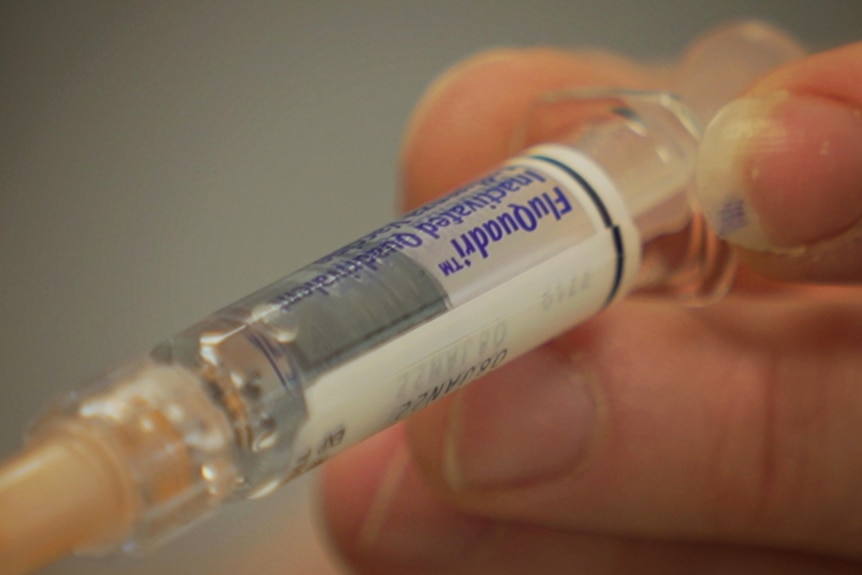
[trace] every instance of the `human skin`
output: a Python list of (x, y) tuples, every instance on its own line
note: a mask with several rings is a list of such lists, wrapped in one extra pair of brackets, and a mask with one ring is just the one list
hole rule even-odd
[[(749, 234), (729, 234), (743, 261), (732, 293), (716, 304), (699, 310), (635, 296), (331, 461), (324, 471), (322, 494), (326, 523), (337, 549), (355, 572), (379, 574), (662, 573), (834, 574), (862, 572), (862, 293), (857, 285), (862, 275), (862, 44), (854, 44), (789, 64), (756, 82), (708, 127), (698, 168), (704, 203), (737, 192), (751, 215)], [(652, 74), (615, 56), (537, 49), (493, 51), (470, 58), (436, 81), (420, 104), (408, 129), (402, 157), (403, 209), (418, 206), (473, 178), (511, 155), (511, 135), (540, 94), (580, 85), (649, 86)], [(552, 118), (542, 118), (530, 133), (532, 142), (555, 137), (561, 126)]]

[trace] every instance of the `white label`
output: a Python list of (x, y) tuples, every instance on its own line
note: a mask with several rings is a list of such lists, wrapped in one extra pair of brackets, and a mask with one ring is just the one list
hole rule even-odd
[(423, 238), (423, 249), (405, 252), (437, 280), (448, 298), (450, 309), (325, 373), (305, 391), (309, 416), (295, 440), (291, 475), (301, 473), (339, 451), (404, 418), (588, 318), (628, 291), (640, 263), (640, 239), (623, 203), (607, 176), (587, 157), (567, 147), (550, 145), (534, 148), (487, 177), (399, 220)]

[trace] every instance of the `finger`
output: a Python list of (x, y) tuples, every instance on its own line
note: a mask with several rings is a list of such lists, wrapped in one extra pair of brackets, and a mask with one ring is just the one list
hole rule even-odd
[(698, 543), (664, 542), (588, 534), (515, 523), (495, 522), (461, 513), (430, 491), (405, 455), (408, 451), (399, 432), (381, 435), (336, 458), (325, 468), (324, 499), (328, 523), (339, 550), (357, 573), (430, 575), (435, 574), (458, 575), (545, 573), (589, 573), (593, 575), (617, 575), (627, 573), (672, 575), (693, 573), (766, 575), (771, 574), (827, 575), (859, 572), (859, 565), (847, 561), (796, 553)]
[[(482, 53), (453, 68), (434, 83), (418, 106), (407, 132), (402, 158), (403, 202), (406, 208), (418, 206), (491, 168), (512, 154), (511, 143), (513, 134), (541, 95), (581, 85), (620, 86), (639, 86), (647, 82), (647, 76), (642, 69), (618, 57), (602, 53), (578, 54), (548, 49), (502, 49)], [(541, 139), (544, 134), (536, 133), (533, 137)]]
[(699, 201), (717, 232), (742, 248), (745, 261), (755, 269), (776, 278), (809, 281), (862, 281), (862, 98), (862, 42), (804, 59), (781, 68), (751, 88), (746, 96), (726, 106), (706, 130), (697, 167), (697, 192)]
[(396, 427), (369, 439), (328, 462), (324, 469), (322, 486), (323, 508), (326, 524), (338, 549), (361, 571), (377, 573), (403, 573), (446, 572), (447, 567), (466, 562), (484, 549), (493, 547), (497, 526), (493, 521), (465, 514), (438, 499), (425, 487), (409, 457), (401, 427)]
[[(518, 375), (517, 365), (495, 377), (496, 384), (477, 383), (464, 394), (422, 415), (412, 429), (426, 470), (460, 505), (492, 516), (660, 536), (715, 537), (856, 553), (855, 521), (858, 499), (847, 486), (857, 480), (855, 444), (857, 402), (834, 398), (853, 398), (851, 384), (858, 334), (829, 331), (821, 319), (849, 321), (843, 312), (829, 311), (823, 317), (780, 300), (781, 308), (737, 302), (741, 309), (727, 308), (695, 314), (631, 304), (596, 322), (586, 339), (559, 343), (522, 360), (530, 368)], [(503, 75), (472, 85), (467, 81), (497, 67), (497, 63), (481, 63), (445, 83), (419, 114), (405, 152), (405, 175), (410, 199), (420, 201), (457, 184), (506, 155), (505, 145), (494, 147), (507, 136), (532, 97), (516, 100), (513, 107), (479, 106), (494, 99), (470, 96), (517, 76)], [(807, 378), (831, 381), (823, 393), (842, 416), (827, 422), (828, 406), (815, 410), (815, 419), (831, 448), (812, 455), (812, 433), (800, 433), (792, 426), (810, 411)], [(521, 470), (532, 475), (526, 479), (510, 477), (501, 489), (469, 485), (467, 467), (471, 462), (481, 470), (504, 474)], [(794, 469), (773, 470), (770, 461), (776, 450), (822, 481), (822, 490), (799, 489)], [(824, 332), (840, 339), (822, 374), (803, 369), (823, 352)], [(604, 425), (608, 452), (595, 448), (594, 463), (584, 464), (584, 441)], [(796, 333), (781, 328), (760, 335), (756, 318), (777, 323), (785, 311), (799, 323)], [(729, 312), (742, 319), (717, 335), (693, 317), (721, 322)], [(582, 353), (584, 369), (573, 374), (567, 356), (579, 346), (603, 353)], [(709, 455), (726, 446), (720, 438), (735, 436), (740, 447), (721, 452), (712, 468)], [(728, 330), (744, 336), (752, 349), (727, 342)], [(458, 120), (479, 119), (476, 128), (458, 132)], [(771, 411), (778, 400), (785, 401), (777, 425)], [(597, 476), (580, 488), (563, 480)], [(788, 385), (792, 393), (773, 394), (777, 383)], [(444, 94), (458, 94), (458, 86), (468, 86), (459, 97), (446, 102)], [(792, 374), (776, 383), (771, 370)], [(474, 105), (450, 116), (459, 104), (473, 101)], [(803, 337), (809, 327), (819, 335), (812, 340)], [(642, 454), (629, 451), (631, 445), (642, 445)], [(643, 396), (651, 386), (662, 393)], [(530, 381), (527, 394), (518, 380)], [(590, 409), (591, 386), (597, 398)], [(645, 409), (633, 409), (632, 398)], [(691, 374), (704, 374), (691, 383)], [(691, 469), (699, 472), (692, 482)]]
[(415, 455), (432, 484), (455, 505), (482, 516), (577, 530), (608, 532), (651, 538), (719, 540), (862, 556), (862, 491), (862, 447), (858, 440), (862, 419), (862, 395), (859, 391), (862, 306), (848, 295), (845, 302), (777, 296), (767, 301), (739, 297), (705, 310), (683, 310), (648, 302), (625, 302), (543, 349), (518, 360), (410, 419), (409, 428)]

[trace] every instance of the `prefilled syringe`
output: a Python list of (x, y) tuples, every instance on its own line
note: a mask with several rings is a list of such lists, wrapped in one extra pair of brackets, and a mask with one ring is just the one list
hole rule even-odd
[(149, 355), (56, 402), (34, 426), (24, 451), (0, 468), (0, 574), (24, 573), (70, 552), (94, 554), (145, 549), (191, 525), (227, 501), (262, 496), (347, 447), (400, 420), (597, 313), (636, 288), (698, 302), (719, 295), (731, 282), (733, 254), (711, 235), (688, 201), (700, 123), (758, 74), (801, 53), (795, 42), (759, 23), (727, 27), (695, 43), (683, 63), (675, 92), (595, 91), (558, 95), (557, 100), (581, 107), (581, 120), (562, 141), (530, 148), (469, 185), (412, 212), (209, 317), (156, 347)]

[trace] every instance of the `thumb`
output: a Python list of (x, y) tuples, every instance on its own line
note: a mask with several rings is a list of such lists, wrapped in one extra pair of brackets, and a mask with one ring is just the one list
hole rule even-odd
[(773, 278), (801, 281), (862, 281), (862, 43), (857, 43), (794, 62), (766, 76), (741, 97), (721, 109), (704, 133), (696, 173), (696, 194), (702, 210), (718, 234), (739, 247), (743, 259), (750, 267)]

